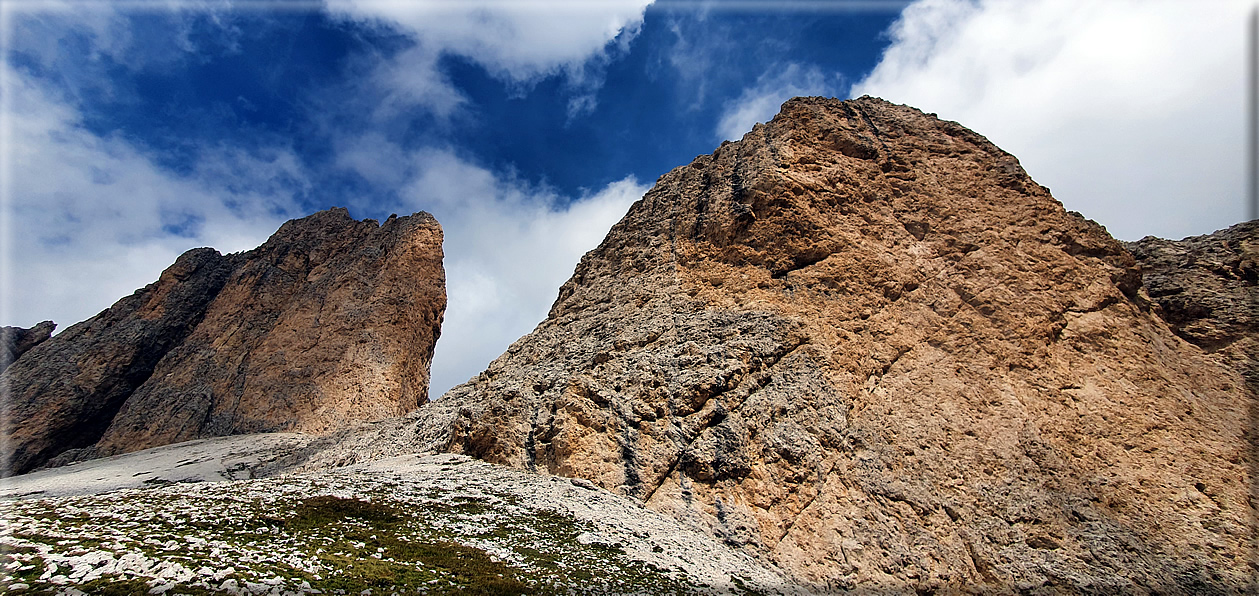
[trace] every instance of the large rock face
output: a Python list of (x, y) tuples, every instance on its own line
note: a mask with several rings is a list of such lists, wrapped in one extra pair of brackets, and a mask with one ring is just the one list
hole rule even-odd
[(62, 460), (108, 455), (202, 437), (285, 430), (319, 433), (405, 413), (426, 400), (431, 359), (445, 306), (440, 225), (425, 212), (384, 222), (355, 221), (341, 208), (285, 223), (263, 246), (249, 252), (224, 256), (211, 249), (196, 249), (184, 254), (155, 282), (95, 316), (36, 346), (15, 362), (0, 379), (10, 389), (3, 431), (8, 438), (9, 472), (22, 473), (60, 455)]
[(416, 443), (521, 467), (579, 477), (631, 496), (787, 568), (818, 588), (957, 589), (1198, 592), (1242, 589), (1259, 571), (1249, 559), (1254, 540), (1247, 410), (1252, 396), (1238, 371), (1172, 332), (1140, 291), (1141, 271), (1129, 252), (1097, 225), (1063, 209), (1010, 155), (957, 124), (875, 99), (788, 101), (775, 120), (665, 176), (579, 265), (544, 321), (481, 374), (420, 411)]

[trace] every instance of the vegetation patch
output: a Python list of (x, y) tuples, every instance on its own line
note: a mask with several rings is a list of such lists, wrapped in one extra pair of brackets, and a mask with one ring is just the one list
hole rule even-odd
[(290, 518), (278, 521), (286, 527), (295, 530), (319, 528), (349, 520), (356, 520), (376, 526), (394, 526), (403, 518), (397, 509), (380, 503), (328, 495), (320, 495), (301, 501), (294, 509), (294, 515)]

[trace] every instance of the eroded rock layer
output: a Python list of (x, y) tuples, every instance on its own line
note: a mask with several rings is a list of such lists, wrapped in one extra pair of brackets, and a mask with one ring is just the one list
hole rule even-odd
[(1128, 593), (1242, 591), (1255, 575), (1247, 431), (1249, 395), (1239, 372), (1172, 331), (1140, 293), (1141, 273), (1131, 254), (1098, 225), (1064, 209), (1006, 153), (960, 125), (869, 97), (845, 102), (813, 98), (790, 100), (774, 120), (666, 175), (577, 267), (545, 320), (475, 378), (420, 411), (417, 442), (493, 461), (586, 479), (633, 497), (772, 561), (821, 589), (940, 590), (983, 587), (1000, 591), (1050, 589)]
[(10, 392), (3, 431), (8, 438), (9, 473), (22, 473), (59, 456), (61, 461), (122, 453), (201, 437), (286, 430), (317, 433), (407, 413), (427, 399), (430, 362), (445, 306), (440, 225), (425, 213), (378, 222), (352, 220), (344, 209), (334, 209), (285, 223), (266, 243), (252, 251), (224, 256), (209, 248), (186, 252), (153, 283), (90, 319), (31, 349), (3, 373)]

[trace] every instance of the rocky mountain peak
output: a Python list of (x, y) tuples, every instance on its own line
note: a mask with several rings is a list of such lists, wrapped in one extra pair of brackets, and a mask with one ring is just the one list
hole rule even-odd
[(1242, 585), (1252, 571), (1243, 563), (1249, 542), (1247, 389), (1236, 369), (1176, 336), (1141, 292), (1141, 267), (1102, 227), (1066, 210), (1009, 155), (973, 131), (906, 107), (867, 97), (849, 101), (809, 98), (790, 100), (775, 119), (665, 175), (579, 264), (545, 320), (475, 378), (420, 411), (416, 442), (523, 468), (584, 478), (707, 530), (823, 588), (949, 589), (976, 585), (1174, 591), (1194, 585)]
[(3, 431), (10, 440), (9, 472), (21, 473), (57, 458), (61, 461), (127, 452), (201, 437), (285, 430), (323, 433), (360, 422), (401, 415), (427, 400), (429, 365), (445, 306), (441, 227), (427, 212), (385, 221), (354, 221), (345, 209), (333, 209), (285, 223), (265, 244), (251, 251), (224, 256), (209, 247), (187, 251), (152, 284), (27, 352), (2, 374), (10, 392)]

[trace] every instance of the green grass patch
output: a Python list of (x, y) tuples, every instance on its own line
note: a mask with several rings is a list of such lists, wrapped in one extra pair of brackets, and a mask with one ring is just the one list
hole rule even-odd
[[(405, 535), (414, 533), (407, 528), (408, 520), (398, 508), (383, 503), (331, 496), (317, 496), (298, 502), (290, 517), (261, 519), (292, 533), (300, 543), (326, 536), (332, 537), (319, 561), (330, 570), (317, 579), (310, 574), (301, 574), (311, 585), (324, 591), (342, 590), (353, 593), (368, 588), (406, 589), (425, 588), (431, 592), (456, 591), (461, 593), (495, 595), (537, 593), (533, 588), (519, 579), (516, 570), (493, 559), (483, 551), (448, 541), (404, 539)], [(482, 504), (470, 501), (458, 503), (454, 506), (464, 512)]]
[(379, 503), (326, 495), (313, 497), (300, 502), (295, 508), (293, 517), (281, 520), (274, 520), (284, 527), (293, 530), (305, 530), (322, 527), (352, 519), (361, 521), (373, 526), (388, 526), (398, 524), (402, 519), (400, 512), (392, 507)]
[(20, 582), (30, 584), (35, 581), (42, 575), (46, 568), (46, 563), (42, 556), (34, 556), (17, 569), (7, 572), (11, 576)]

